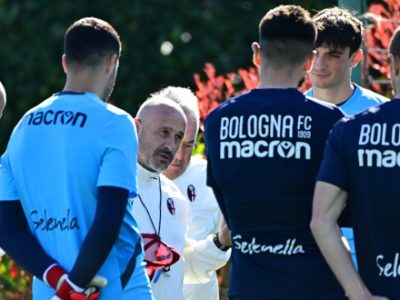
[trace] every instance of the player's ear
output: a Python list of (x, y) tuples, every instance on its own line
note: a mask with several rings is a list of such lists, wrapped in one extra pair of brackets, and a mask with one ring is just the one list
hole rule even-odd
[(134, 118), (134, 120), (135, 124), (138, 129), (140, 128), (142, 124), (141, 125), (141, 120), (137, 118)]
[(67, 55), (63, 54), (61, 60), (62, 66), (64, 73), (67, 73), (68, 69), (67, 65), (66, 56)]
[(257, 67), (259, 67), (261, 63), (260, 52), (260, 46), (257, 42), (253, 42), (251, 48), (252, 46), (253, 54), (253, 64)]
[(360, 49), (358, 50), (352, 54), (351, 63), (352, 68), (356, 66), (361, 60), (363, 57), (363, 51), (364, 50)]

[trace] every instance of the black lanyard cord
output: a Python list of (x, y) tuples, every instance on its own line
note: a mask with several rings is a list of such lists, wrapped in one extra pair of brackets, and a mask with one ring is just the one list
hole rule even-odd
[(159, 216), (158, 233), (155, 226), (148, 209), (144, 203), (139, 194), (138, 197), (140, 201), (145, 209), (147, 213), (153, 228), (155, 233), (158, 237), (160, 237), (161, 223), (162, 212), (161, 208), (162, 204), (162, 198), (161, 185), (160, 176), (158, 176), (159, 190)]

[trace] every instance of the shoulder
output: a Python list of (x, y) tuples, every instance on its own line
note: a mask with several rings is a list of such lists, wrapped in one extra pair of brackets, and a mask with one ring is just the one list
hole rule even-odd
[(105, 108), (109, 114), (113, 116), (113, 119), (122, 122), (129, 124), (134, 124), (134, 121), (131, 115), (127, 112), (126, 111), (111, 104), (107, 104), (105, 107)]
[(353, 96), (356, 99), (361, 98), (359, 99), (367, 100), (377, 103), (377, 104), (389, 101), (390, 99), (372, 91), (368, 89), (362, 87), (358, 85), (353, 83), (356, 89), (356, 91)]
[(232, 110), (235, 110), (240, 103), (245, 99), (251, 97), (251, 94), (252, 90), (244, 92), (244, 93), (237, 96), (233, 97), (218, 105), (215, 109), (210, 112), (206, 119), (210, 119), (217, 118), (222, 115), (227, 114)]
[(108, 103), (105, 107), (108, 112), (114, 115), (119, 116), (125, 117), (130, 116), (126, 111), (113, 105)]
[(188, 165), (186, 169), (180, 176), (175, 179), (174, 180), (174, 184), (175, 183), (180, 187), (182, 188), (182, 186), (189, 184), (193, 182), (200, 182), (204, 181), (205, 183), (205, 179), (207, 168), (207, 161), (201, 156), (203, 155), (196, 155), (192, 156)]
[(57, 95), (52, 95), (37, 105), (29, 109), (21, 118), (15, 128), (19, 128), (25, 124), (25, 120), (31, 120), (36, 116), (38, 116), (38, 118), (42, 118), (43, 114), (43, 111), (48, 107), (57, 99)]
[(310, 96), (305, 96), (305, 99), (306, 103), (320, 113), (325, 113), (331, 115), (335, 118), (340, 118), (344, 116), (344, 114), (342, 110), (338, 107), (335, 104), (320, 100)]
[(164, 193), (171, 197), (174, 197), (181, 200), (185, 200), (185, 198), (181, 191), (179, 189), (177, 185), (171, 180), (162, 174), (160, 174), (161, 186), (162, 189)]
[(205, 171), (207, 167), (207, 160), (202, 157), (202, 155), (195, 155), (191, 157), (191, 162), (190, 160), (189, 168), (191, 168), (197, 170), (203, 170)]
[(28, 110), (25, 114), (26, 115), (28, 115), (37, 111), (37, 110), (44, 109), (52, 104), (57, 98), (57, 96), (55, 95), (53, 95), (44, 100), (40, 103)]
[(106, 123), (108, 129), (119, 134), (123, 134), (125, 133), (131, 135), (136, 135), (136, 126), (133, 118), (130, 114), (123, 110), (111, 104), (107, 104), (105, 107), (108, 115), (104, 121), (109, 120)]
[(359, 127), (358, 126), (361, 124), (372, 122), (373, 122), (376, 118), (381, 112), (383, 107), (387, 106), (385, 105), (390, 105), (390, 102), (387, 102), (377, 106), (372, 106), (367, 109), (366, 110), (361, 112), (354, 115), (347, 116), (343, 118), (339, 121), (335, 127), (335, 129), (341, 130), (340, 129)]
[(338, 108), (335, 104), (320, 100), (311, 96), (305, 95), (305, 101), (316, 107), (319, 107), (324, 110), (330, 110), (332, 111), (338, 109)]

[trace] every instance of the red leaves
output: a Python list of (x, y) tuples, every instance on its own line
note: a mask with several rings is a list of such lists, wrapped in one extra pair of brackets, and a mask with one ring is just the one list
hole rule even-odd
[(240, 69), (235, 73), (229, 73), (225, 75), (217, 75), (214, 65), (210, 63), (206, 63), (203, 70), (207, 78), (203, 81), (197, 72), (193, 75), (197, 90), (195, 93), (199, 100), (200, 118), (202, 124), (203, 124), (205, 117), (215, 108), (221, 103), (232, 97), (241, 93), (257, 87), (259, 81), (258, 78), (258, 74), (256, 68), (252, 67), (248, 69)]
[[(248, 69), (240, 68), (237, 72), (229, 73), (225, 75), (218, 75), (214, 66), (210, 63), (206, 63), (203, 70), (207, 78), (203, 81), (197, 72), (193, 76), (197, 89), (195, 93), (198, 98), (199, 103), (201, 127), (202, 129), (204, 120), (209, 113), (221, 103), (232, 97), (252, 89), (257, 88), (259, 81), (258, 71), (255, 67), (251, 67)], [(310, 88), (311, 83), (307, 76), (300, 89), (303, 92)]]
[(373, 4), (369, 7), (369, 11), (365, 16), (369, 23), (364, 34), (364, 38), (367, 51), (366, 56), (367, 54), (366, 62), (367, 66), (369, 83), (371, 88), (380, 93), (386, 95), (390, 95), (391, 89), (390, 84), (385, 84), (380, 80), (388, 80), (390, 77), (390, 64), (389, 60), (388, 49), (392, 35), (395, 30), (400, 24), (400, 3), (396, 0), (384, 0), (382, 4)]

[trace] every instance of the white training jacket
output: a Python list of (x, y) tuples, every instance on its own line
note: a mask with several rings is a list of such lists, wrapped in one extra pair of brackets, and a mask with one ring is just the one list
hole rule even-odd
[[(181, 258), (173, 265), (168, 272), (160, 272), (160, 276), (155, 275), (151, 283), (154, 296), (156, 300), (181, 300), (185, 299), (183, 295), (183, 283), (184, 273), (187, 282), (206, 282), (210, 280), (211, 274), (225, 264), (229, 258), (230, 254), (230, 250), (225, 252), (217, 248), (212, 240), (211, 236), (206, 239), (197, 241), (187, 238), (188, 215), (189, 211), (188, 203), (175, 184), (163, 175), (149, 171), (138, 164), (138, 181), (139, 195), (147, 208), (156, 229), (158, 232), (160, 207), (159, 182), (159, 177), (161, 184), (161, 217), (160, 236), (162, 241), (172, 246), (181, 254)], [(133, 202), (133, 212), (141, 233), (154, 233), (154, 229), (147, 212), (138, 197), (129, 200)]]
[[(187, 234), (189, 238), (196, 240), (202, 240), (218, 232), (221, 223), (222, 215), (212, 189), (206, 185), (206, 181), (207, 161), (199, 155), (192, 157), (189, 164), (183, 174), (173, 180), (185, 197), (189, 206), (189, 217), (188, 230)], [(215, 300), (219, 299), (219, 292), (216, 272), (211, 272), (208, 282), (204, 283), (201, 280), (196, 282), (192, 277), (185, 274), (183, 291), (185, 300)]]

